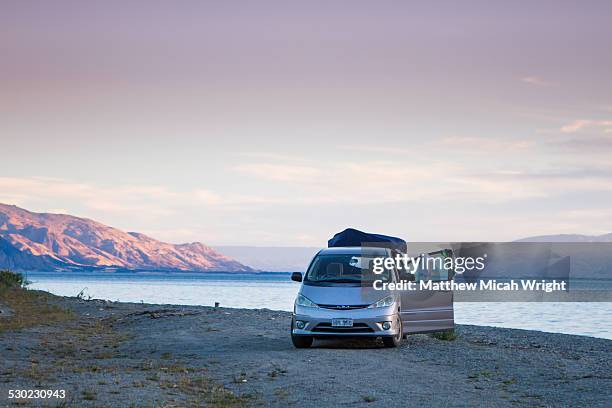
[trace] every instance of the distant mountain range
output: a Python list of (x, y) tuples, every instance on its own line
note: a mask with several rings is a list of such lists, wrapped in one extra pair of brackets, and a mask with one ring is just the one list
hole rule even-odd
[[(70, 270), (107, 269), (168, 271), (201, 271), (240, 272), (259, 271), (282, 272), (305, 271), (311, 259), (320, 247), (281, 247), (227, 246), (209, 247), (199, 242), (176, 245), (162, 242), (140, 233), (122, 231), (89, 219), (60, 214), (36, 213), (11, 205), (0, 204), (0, 268), (8, 268), (16, 270)], [(606, 246), (583, 247), (558, 247), (580, 262), (573, 270), (579, 276), (607, 276), (612, 264), (612, 255)], [(521, 239), (514, 242), (565, 243), (612, 243), (612, 233), (595, 236), (568, 234), (535, 236)]]
[(213, 271), (234, 272), (253, 271), (253, 269), (199, 242), (176, 245), (162, 242), (140, 233), (122, 231), (89, 219), (60, 214), (36, 213), (11, 205), (0, 204), (0, 268), (10, 268), (16, 270), (69, 270), (102, 269), (174, 271)]
[(535, 242), (558, 243), (601, 243), (612, 242), (612, 232), (607, 234), (593, 236), (589, 235), (573, 234), (569, 234), (547, 235), (537, 236), (520, 239), (514, 242)]

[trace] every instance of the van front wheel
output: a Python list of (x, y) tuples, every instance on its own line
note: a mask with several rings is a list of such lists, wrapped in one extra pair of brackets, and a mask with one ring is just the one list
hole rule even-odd
[(398, 320), (398, 326), (399, 326), (397, 335), (392, 337), (384, 337), (382, 338), (384, 346), (390, 348), (394, 348), (399, 346), (403, 337), (403, 332), (401, 320), (402, 319)]
[(293, 335), (291, 336), (294, 347), (299, 348), (308, 348), (312, 345), (313, 341), (313, 337), (309, 336), (297, 336)]
[(308, 336), (294, 335), (293, 332), (294, 324), (294, 320), (292, 317), (291, 326), (291, 337), (293, 345), (297, 348), (308, 348), (312, 345), (313, 341), (313, 337), (312, 336)]

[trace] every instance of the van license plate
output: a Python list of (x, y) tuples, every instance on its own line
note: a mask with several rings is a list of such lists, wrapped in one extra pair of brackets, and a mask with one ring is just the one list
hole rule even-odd
[(332, 319), (332, 327), (352, 327), (353, 325), (353, 319)]

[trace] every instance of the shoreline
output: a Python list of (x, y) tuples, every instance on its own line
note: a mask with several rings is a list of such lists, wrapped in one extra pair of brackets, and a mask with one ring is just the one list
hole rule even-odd
[[(297, 287), (293, 288), (292, 283), (286, 274), (276, 272), (266, 275), (248, 274), (239, 276), (227, 274), (214, 275), (130, 274), (59, 274), (49, 273), (28, 275), (33, 282), (31, 287), (41, 290), (50, 290), (59, 296), (74, 296), (84, 289), (86, 298), (90, 295), (94, 298), (128, 302), (156, 304), (197, 305), (212, 306), (215, 301), (220, 301), (222, 307), (245, 308), (268, 308), (272, 310), (291, 311)], [(509, 328), (515, 328), (540, 331), (548, 333), (558, 333), (580, 335), (599, 338), (612, 339), (612, 332), (608, 313), (610, 303), (592, 302), (581, 302), (577, 307), (582, 310), (580, 319), (574, 320), (560, 317), (573, 315), (575, 303), (561, 302), (557, 305), (542, 302), (520, 305), (515, 293), (497, 292), (490, 300), (495, 301), (485, 308), (476, 302), (468, 302), (470, 293), (458, 293), (455, 299), (456, 319), (457, 323)], [(221, 284), (211, 282), (216, 280), (223, 281), (236, 281), (237, 289), (230, 288), (234, 283), (222, 285), (220, 293), (213, 288)], [(184, 282), (193, 282), (198, 286), (197, 290), (183, 292), (181, 288)], [(262, 286), (255, 295), (249, 295), (245, 288), (251, 285), (251, 280), (256, 287)], [(496, 299), (501, 296), (509, 302), (507, 307)], [(481, 300), (485, 294), (479, 294), (477, 300)], [(117, 286), (105, 283), (110, 281)]]
[[(494, 406), (575, 405), (606, 406), (612, 385), (611, 340), (585, 336), (483, 326), (457, 325), (458, 338), (453, 341), (443, 341), (428, 335), (410, 335), (398, 349), (385, 349), (377, 340), (316, 340), (313, 349), (299, 350), (292, 348), (289, 334), (290, 312), (262, 309), (217, 308), (205, 306), (158, 305), (114, 302), (51, 296), (50, 303), (71, 310), (71, 320), (13, 331), (0, 332), (0, 347), (3, 357), (0, 367), (0, 405), (6, 405), (8, 389), (30, 389), (38, 386), (48, 389), (65, 389), (67, 406), (106, 406), (121, 401), (121, 406), (200, 406), (333, 406), (345, 403), (367, 406), (402, 406), (407, 399), (416, 404), (453, 406), (480, 405)], [(43, 406), (50, 401), (28, 400), (29, 406)]]
[[(469, 325), (486, 327), (503, 328), (534, 331), (544, 333), (563, 334), (611, 340), (612, 339), (608, 332), (605, 332), (599, 336), (587, 334), (562, 332), (542, 329), (526, 328), (521, 327), (503, 326), (487, 324), (463, 323), (457, 323), (461, 325)], [(185, 303), (181, 304), (177, 303), (157, 302), (152, 302), (148, 301), (143, 303), (150, 305), (181, 307), (208, 307), (213, 305), (204, 305), (193, 303)], [(220, 306), (225, 308), (234, 309), (259, 310), (266, 310), (284, 312), (289, 312), (288, 310), (260, 307), (246, 308), (238, 306), (228, 306), (221, 304)], [(141, 302), (131, 301), (113, 300), (109, 299), (92, 297), (91, 300), (136, 304), (141, 304)], [(478, 304), (484, 302), (470, 302), (462, 301), (460, 302), (455, 302), (455, 305), (464, 304)], [(34, 289), (50, 293), (45, 288), (34, 288)], [(598, 304), (602, 302), (581, 302), (587, 304)], [(64, 296), (63, 294), (52, 294), (55, 296)], [(520, 302), (511, 302), (510, 304), (522, 303)], [(534, 302), (534, 304), (539, 304), (543, 302)], [(558, 302), (564, 304), (569, 302)], [(491, 302), (494, 303), (502, 303), (500, 302)], [(531, 303), (529, 302), (521, 302), (524, 303)], [(70, 298), (72, 296), (65, 296)]]
[[(30, 274), (52, 275), (55, 274), (74, 274), (76, 277), (80, 275), (85, 276), (94, 274), (107, 275), (117, 274), (134, 275), (164, 275), (168, 276), (193, 275), (201, 276), (212, 275), (251, 275), (260, 276), (265, 275), (278, 276), (280, 275), (289, 276), (293, 273), (298, 272), (303, 273), (303, 271), (267, 271), (263, 270), (245, 271), (199, 271), (195, 270), (191, 271), (187, 270), (148, 270), (144, 269), (140, 270), (121, 269), (113, 270), (96, 269), (86, 270), (59, 270), (39, 271), (14, 269), (14, 271), (25, 275)], [(539, 280), (546, 279), (550, 280), (553, 278), (549, 278), (534, 276), (484, 276), (483, 279), (496, 280), (501, 282), (515, 279), (532, 279)], [(570, 277), (570, 282), (573, 281), (581, 282), (585, 281), (612, 282), (612, 278), (608, 277)]]
[[(152, 303), (113, 301), (108, 299), (94, 298), (83, 300), (86, 301), (91, 301), (118, 304), (122, 304), (140, 306), (152, 306), (178, 308), (198, 308), (225, 309), (229, 310), (254, 312), (256, 311), (267, 312), (286, 313), (291, 314), (290, 311), (280, 309), (260, 308), (249, 308), (219, 305), (219, 307), (205, 305), (189, 304), (163, 303)], [(585, 334), (579, 334), (558, 332), (523, 328), (477, 324), (461, 323), (456, 323), (455, 327), (475, 327), (497, 329), (504, 329), (540, 333), (571, 336), (582, 337), (612, 341), (610, 338), (594, 336)], [(75, 297), (67, 296), (60, 296), (44, 291), (54, 296), (70, 299)], [(462, 302), (465, 303), (489, 303), (487, 302)], [(600, 302), (591, 302), (595, 304)]]

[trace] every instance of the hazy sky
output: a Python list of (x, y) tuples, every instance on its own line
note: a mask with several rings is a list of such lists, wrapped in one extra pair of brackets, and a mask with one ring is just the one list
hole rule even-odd
[(505, 240), (547, 233), (606, 233), (612, 228), (612, 1), (439, 2), (375, 1), (240, 2), (168, 1), (17, 1), (0, 3), (0, 201), (39, 211), (63, 212), (89, 217), (125, 230), (143, 232), (170, 242), (202, 241), (211, 244), (284, 245), (323, 245), (332, 233), (350, 226), (417, 240)]

